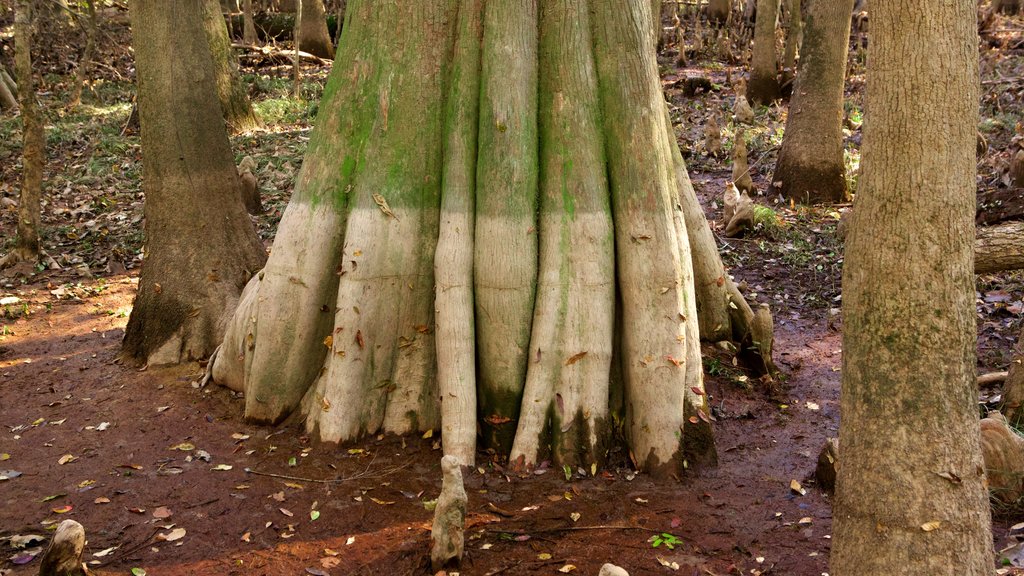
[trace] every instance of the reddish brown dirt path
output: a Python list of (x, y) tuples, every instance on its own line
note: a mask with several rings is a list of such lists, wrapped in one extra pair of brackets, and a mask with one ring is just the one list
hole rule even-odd
[[(142, 371), (117, 363), (117, 351), (134, 289), (131, 279), (118, 277), (94, 281), (70, 291), (81, 299), (58, 300), (44, 283), (2, 292), (22, 299), (9, 310), (0, 344), (0, 452), (9, 456), (0, 467), (22, 475), (0, 483), (0, 538), (18, 534), (48, 534), (46, 527), (66, 517), (82, 522), (89, 534), (87, 557), (97, 574), (125, 574), (137, 566), (152, 574), (298, 574), (311, 567), (329, 574), (426, 574), (431, 513), (421, 504), (439, 493), (439, 456), (435, 439), (385, 437), (343, 447), (309, 444), (296, 426), (278, 429), (247, 425), (240, 420), (242, 404), (223, 388), (193, 388), (200, 367)], [(739, 574), (767, 573), (818, 576), (827, 569), (831, 512), (826, 497), (808, 481), (823, 438), (837, 433), (839, 334), (804, 322), (782, 326), (776, 340), (782, 367), (791, 374), (787, 390), (775, 402), (725, 377), (709, 377), (709, 390), (720, 421), (715, 425), (721, 466), (682, 480), (656, 483), (621, 466), (567, 482), (561, 469), (518, 479), (488, 464), (466, 474), (472, 522), (462, 574), (549, 574), (570, 563), (582, 574), (595, 574), (603, 562), (617, 562), (632, 573)], [(0, 568), (16, 575), (36, 573), (38, 560), (19, 567), (7, 560), (18, 552), (6, 547)], [(647, 539), (660, 532), (675, 534), (682, 542), (673, 549), (653, 548)], [(184, 538), (170, 543), (159, 540), (172, 526), (186, 529)], [(798, 480), (809, 489), (803, 497), (791, 492), (790, 480)], [(296, 479), (249, 474), (245, 468)], [(659, 559), (681, 566), (678, 572), (659, 564)], [(198, 458), (200, 449), (210, 455), (209, 463)], [(118, 546), (104, 557), (93, 554)], [(343, 480), (319, 484), (312, 479)]]

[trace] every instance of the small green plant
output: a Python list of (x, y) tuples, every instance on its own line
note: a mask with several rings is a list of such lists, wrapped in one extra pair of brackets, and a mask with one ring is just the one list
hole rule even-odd
[(675, 546), (682, 544), (682, 540), (670, 533), (660, 533), (650, 538), (649, 540), (652, 544), (652, 548), (656, 548), (664, 544), (667, 549), (674, 549)]
[(707, 373), (712, 376), (720, 376), (723, 372), (723, 368), (722, 364), (720, 360), (716, 358), (704, 358), (703, 362)]

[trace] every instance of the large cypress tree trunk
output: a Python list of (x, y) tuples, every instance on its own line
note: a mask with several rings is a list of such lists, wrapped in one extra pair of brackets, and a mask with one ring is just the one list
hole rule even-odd
[(225, 324), (247, 279), (264, 263), (265, 253), (244, 208), (222, 114), (216, 98), (213, 64), (197, 3), (135, 0), (131, 5), (133, 40), (138, 73), (138, 94), (144, 169), (146, 256), (133, 309), (124, 336), (124, 349), (128, 356), (156, 365), (209, 356), (223, 335)]
[(783, 142), (772, 181), (772, 186), (786, 197), (803, 203), (838, 202), (844, 200), (847, 192), (843, 151), (844, 142), (842, 128), (844, 83), (853, 0), (812, 2), (809, 8), (799, 70), (787, 120)]
[(23, 126), (23, 157), (22, 184), (19, 199), (16, 243), (14, 249), (0, 260), (0, 269), (24, 261), (36, 261), (41, 255), (39, 235), (43, 171), (45, 160), (45, 138), (42, 117), (36, 98), (31, 57), (32, 37), (32, 2), (28, 0), (19, 0), (16, 6), (14, 31), (15, 35), (15, 74), (18, 86), (18, 96)]
[[(527, 468), (547, 457), (591, 471), (603, 463), (615, 425), (622, 422), (637, 464), (663, 473), (683, 468), (684, 447), (705, 460), (714, 457), (702, 380), (689, 224), (678, 194), (690, 188), (667, 118), (655, 61), (651, 3), (621, 0), (504, 1), (403, 0), (386, 4), (356, 0), (348, 4), (347, 24), (298, 181), (265, 270), (250, 282), (211, 370), (214, 380), (246, 392), (246, 417), (275, 423), (295, 411), (303, 415), (308, 429), (324, 441), (347, 440), (383, 430), (398, 433), (441, 428), (445, 451), (470, 464), (475, 456), (478, 422), (485, 444)], [(712, 243), (692, 258), (720, 261)], [(728, 300), (720, 293), (715, 303), (728, 327)]]
[(750, 76), (748, 86), (748, 98), (754, 103), (767, 105), (780, 97), (780, 91), (777, 75), (778, 62), (775, 33), (778, 16), (779, 0), (757, 0), (757, 5), (754, 38), (754, 44), (750, 68)]
[(245, 132), (259, 127), (260, 123), (251, 105), (245, 84), (240, 76), (237, 59), (232, 49), (225, 19), (222, 14), (219, 0), (200, 0), (203, 13), (202, 19), (212, 58), (217, 95), (227, 124), (235, 132)]
[(839, 576), (889, 575), (895, 573), (976, 576), (993, 574), (991, 523), (982, 462), (974, 370), (976, 341), (973, 260), (976, 161), (975, 146), (979, 89), (975, 1), (967, 0), (937, 3), (924, 0), (873, 3), (863, 154), (856, 218), (847, 241), (843, 283), (844, 338), (840, 436), (841, 456), (834, 513), (831, 572)]
[[(322, 0), (301, 0), (297, 2), (298, 10), (297, 42), (300, 50), (307, 52), (322, 58), (334, 59), (334, 51), (327, 25), (325, 8)], [(399, 33), (397, 29), (394, 33)]]

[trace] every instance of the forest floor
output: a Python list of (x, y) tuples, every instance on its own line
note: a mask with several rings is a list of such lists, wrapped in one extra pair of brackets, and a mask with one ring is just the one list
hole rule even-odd
[[(440, 490), (438, 434), (404, 438), (384, 436), (341, 446), (311, 442), (296, 426), (262, 427), (242, 421), (243, 402), (223, 387), (196, 387), (203, 366), (141, 370), (120, 361), (119, 348), (136, 289), (142, 237), (141, 160), (137, 133), (126, 129), (132, 93), (126, 29), (112, 25), (102, 52), (98, 83), (76, 110), (65, 109), (69, 72), (60, 57), (43, 61), (42, 101), (48, 115), (44, 246), (62, 269), (16, 268), (0, 273), (0, 576), (36, 574), (40, 547), (58, 522), (71, 517), (86, 526), (89, 542), (84, 557), (95, 574), (267, 574), (423, 574), (429, 571), (430, 502)], [(776, 360), (785, 375), (782, 385), (769, 389), (747, 378), (728, 352), (709, 345), (704, 349), (707, 390), (712, 403), (719, 465), (659, 483), (632, 471), (625, 453), (613, 450), (608, 467), (596, 473), (545, 468), (527, 476), (515, 475), (482, 454), (477, 467), (464, 473), (470, 503), (463, 574), (596, 573), (605, 561), (638, 574), (819, 576), (828, 572), (831, 525), (830, 497), (813, 482), (817, 455), (826, 438), (838, 435), (841, 348), (840, 283), (843, 247), (835, 225), (848, 204), (806, 209), (761, 195), (754, 199), (774, 212), (741, 239), (719, 237), (724, 259), (752, 302), (769, 302), (774, 315)], [(267, 129), (233, 138), (236, 152), (256, 158), (266, 212), (254, 220), (268, 244), (289, 198), (327, 70), (307, 67), (302, 101), (289, 98), (289, 67), (248, 60), (245, 68)], [(721, 192), (730, 176), (729, 162), (704, 156), (702, 127), (710, 112), (727, 118), (733, 96), (727, 80), (741, 68), (699, 53), (677, 67), (671, 42), (663, 53), (663, 81), (694, 183), (710, 221), (718, 221)], [(979, 163), (979, 192), (1009, 191), (1005, 163), (1021, 135), (1022, 20), (1006, 19), (982, 52), (984, 91), (982, 130), (990, 146)], [(1006, 369), (1020, 325), (1024, 276), (1005, 274), (978, 277), (978, 373)], [(755, 181), (763, 191), (784, 129), (785, 104), (759, 109), (756, 127), (747, 130)], [(20, 125), (10, 116), (0, 118), (0, 199), (16, 200), (20, 173)], [(853, 174), (859, 158), (864, 66), (853, 63), (847, 100), (848, 158)], [(1008, 528), (1024, 518), (1002, 510), (994, 522), (997, 551), (1013, 543)], [(10, 248), (15, 212), (8, 200), (0, 208), (0, 228), (7, 237), (0, 251)], [(979, 411), (998, 402), (999, 388), (979, 390)], [(725, 124), (726, 150), (736, 131)], [(982, 205), (979, 220), (992, 211)]]

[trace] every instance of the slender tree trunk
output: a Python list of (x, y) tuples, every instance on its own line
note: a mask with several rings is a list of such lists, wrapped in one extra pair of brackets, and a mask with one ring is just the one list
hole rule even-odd
[(243, 40), (246, 44), (253, 45), (258, 44), (258, 37), (256, 32), (253, 9), (252, 0), (244, 0), (243, 5)]
[(787, 198), (804, 203), (839, 202), (845, 200), (847, 192), (844, 157), (844, 138), (842, 130), (844, 83), (853, 0), (839, 0), (825, 2), (813, 1), (808, 11), (802, 57), (788, 116), (782, 146), (772, 180), (772, 188)]
[(233, 132), (245, 132), (259, 127), (260, 123), (251, 105), (245, 84), (239, 72), (237, 59), (232, 49), (226, 23), (222, 13), (219, 0), (201, 0), (203, 23), (213, 61), (217, 95), (227, 124)]
[(747, 94), (752, 103), (767, 105), (781, 96), (777, 76), (778, 63), (775, 33), (778, 16), (778, 10), (779, 0), (757, 0), (757, 7), (754, 38), (754, 43)]
[(14, 31), (15, 35), (15, 72), (19, 88), (18, 92), (23, 128), (23, 158), (22, 182), (18, 210), (17, 237), (14, 249), (0, 260), (0, 269), (23, 261), (36, 261), (41, 253), (39, 234), (40, 232), (42, 183), (45, 160), (45, 139), (42, 115), (36, 100), (31, 56), (32, 40), (32, 0), (19, 0), (16, 6)]
[(843, 283), (844, 338), (840, 436), (841, 454), (834, 511), (831, 573), (841, 576), (889, 575), (894, 573), (977, 576), (993, 574), (991, 523), (981, 452), (974, 369), (976, 342), (973, 259), (976, 170), (975, 147), (979, 89), (975, 1), (971, 0), (937, 3), (922, 0), (874, 3), (866, 99), (870, 116), (865, 125), (858, 209), (847, 243)]
[(325, 9), (322, 0), (297, 0), (298, 14), (297, 19), (298, 23), (297, 42), (300, 50), (310, 53), (322, 58), (334, 59), (334, 49), (327, 26)]
[(234, 165), (223, 117), (216, 101), (214, 65), (197, 3), (134, 0), (130, 10), (138, 75), (138, 105), (141, 124), (144, 173), (146, 256), (134, 305), (122, 344), (127, 356), (153, 364), (166, 364), (208, 356), (224, 334), (225, 323), (246, 281), (264, 262), (265, 254), (241, 200), (240, 183)]
[(804, 24), (801, 9), (801, 0), (789, 0), (788, 8), (789, 22), (788, 30), (783, 58), (782, 81), (782, 86), (786, 86), (792, 83), (796, 72), (796, 63), (800, 50), (803, 39), (803, 30)]
[(334, 43), (336, 47), (340, 43), (340, 37), (344, 27), (344, 22), (346, 11), (347, 0), (338, 0), (337, 12), (335, 16), (334, 37)]
[(1024, 422), (1024, 387), (1024, 328), (1018, 337), (1003, 388), (1003, 404), (1000, 409), (1011, 426), (1019, 430)]
[[(297, 410), (310, 432), (323, 440), (340, 441), (382, 431), (401, 433), (441, 428), (445, 452), (468, 464), (474, 460), (478, 425), (487, 446), (529, 468), (545, 458), (594, 473), (603, 462), (614, 427), (624, 425), (637, 465), (656, 472), (681, 471), (684, 458), (714, 459), (713, 441), (706, 423), (688, 215), (677, 198), (688, 179), (670, 130), (655, 61), (651, 3), (620, 0), (518, 0), (514, 2), (407, 0), (385, 3), (353, 0), (300, 177), (265, 270), (250, 282), (211, 369), (214, 380), (246, 392), (246, 417), (275, 422)], [(719, 259), (713, 250), (692, 258)], [(720, 296), (715, 305), (727, 311), (728, 301)]]
[(86, 45), (83, 52), (76, 70), (76, 78), (75, 85), (70, 100), (70, 106), (75, 107), (81, 104), (81, 95), (84, 85), (88, 82), (88, 78), (95, 52), (95, 38), (98, 30), (97, 21), (97, 15), (94, 0), (85, 0), (86, 7), (88, 15), (88, 22), (85, 29), (86, 33)]

